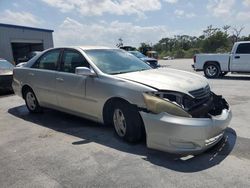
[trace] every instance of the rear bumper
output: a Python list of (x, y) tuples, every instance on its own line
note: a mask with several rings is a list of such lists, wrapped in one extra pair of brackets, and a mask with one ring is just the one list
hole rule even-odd
[(21, 93), (22, 85), (18, 80), (14, 78), (12, 83), (12, 87), (15, 94), (21, 97), (22, 97), (22, 91)]
[(231, 110), (224, 109), (220, 115), (209, 118), (186, 118), (173, 116), (168, 114), (164, 112), (159, 114), (153, 114), (144, 112), (140, 112), (145, 125), (147, 140), (147, 146), (150, 148), (177, 154), (192, 154), (199, 153), (211, 147), (220, 141), (223, 136), (225, 130), (228, 126), (232, 117)]
[(12, 84), (13, 76), (11, 75), (1, 75), (0, 78), (0, 89), (3, 90), (12, 90)]

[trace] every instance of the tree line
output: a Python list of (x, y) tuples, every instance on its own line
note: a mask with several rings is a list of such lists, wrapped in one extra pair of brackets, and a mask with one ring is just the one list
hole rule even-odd
[(240, 41), (250, 41), (250, 35), (246, 36), (241, 36), (242, 30), (243, 32), (244, 27), (237, 28), (226, 25), (221, 28), (217, 28), (210, 25), (203, 32), (203, 34), (197, 37), (196, 36), (182, 35), (177, 35), (173, 37), (169, 37), (163, 38), (156, 44), (152, 45), (145, 43), (141, 43), (139, 50), (143, 53), (149, 50), (154, 50), (158, 52), (160, 57), (169, 56), (177, 58), (191, 58), (194, 54), (201, 53), (225, 53), (230, 52), (232, 47), (235, 42)]

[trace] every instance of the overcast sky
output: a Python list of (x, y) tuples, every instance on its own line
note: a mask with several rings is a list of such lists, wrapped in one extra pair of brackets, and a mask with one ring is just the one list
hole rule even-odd
[(247, 35), (250, 34), (250, 0), (0, 0), (0, 23), (4, 23), (22, 25), (42, 28), (53, 29), (53, 33), (55, 46), (68, 45), (97, 45), (114, 46), (118, 42), (118, 38), (122, 38), (125, 45), (133, 45), (138, 47), (141, 42), (151, 43), (153, 44), (159, 41), (163, 37), (167, 37), (182, 34), (194, 35), (199, 36), (207, 26), (211, 24), (217, 27), (221, 27), (227, 24), (237, 27), (245, 26), (243, 34)]

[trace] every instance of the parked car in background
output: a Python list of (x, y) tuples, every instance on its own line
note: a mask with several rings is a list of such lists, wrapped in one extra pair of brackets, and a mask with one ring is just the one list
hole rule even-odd
[(166, 56), (162, 58), (164, 59), (162, 60), (173, 60), (175, 58), (170, 56)]
[(154, 58), (150, 58), (146, 56), (138, 51), (127, 51), (143, 61), (149, 64), (152, 68), (156, 68), (159, 67), (158, 62), (158, 60)]
[(242, 42), (236, 42), (233, 47), (231, 53), (225, 54), (198, 54), (194, 56), (194, 64), (191, 66), (197, 71), (204, 71), (205, 76), (209, 78), (215, 78), (226, 75), (228, 72), (243, 73), (249, 73), (250, 71), (250, 41), (246, 41)]
[(228, 104), (226, 100), (210, 91), (209, 83), (204, 77), (188, 72), (167, 68), (153, 69), (148, 65), (131, 54), (121, 49), (114, 49), (102, 47), (69, 47), (67, 48), (58, 48), (50, 49), (32, 59), (22, 67), (14, 68), (13, 88), (16, 94), (24, 98), (27, 108), (32, 114), (40, 111), (42, 107), (46, 107), (55, 109), (90, 119), (101, 123), (113, 125), (115, 131), (120, 138), (130, 142), (137, 142), (141, 140), (144, 134), (146, 134), (147, 147), (173, 153), (199, 153), (211, 147), (220, 141), (231, 119), (232, 115)]
[(33, 51), (29, 53), (28, 54), (28, 55), (21, 58), (18, 58), (17, 63), (18, 64), (29, 61), (30, 59), (37, 55), (41, 53), (40, 51)]
[(11, 63), (4, 59), (0, 58), (0, 91), (7, 91), (12, 90), (12, 86), (13, 72), (14, 67)]
[(151, 51), (147, 51), (146, 54), (146, 56), (150, 58), (158, 59), (158, 52), (150, 50)]
[(127, 51), (135, 51), (137, 49), (135, 47), (131, 46), (122, 46), (119, 48)]

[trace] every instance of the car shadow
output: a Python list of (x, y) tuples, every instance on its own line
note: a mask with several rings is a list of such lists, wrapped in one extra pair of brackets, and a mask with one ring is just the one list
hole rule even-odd
[(59, 132), (75, 136), (80, 140), (72, 143), (73, 147), (81, 147), (81, 145), (93, 142), (121, 151), (141, 156), (142, 159), (156, 165), (176, 171), (188, 173), (200, 171), (210, 168), (220, 163), (230, 154), (234, 147), (237, 137), (236, 133), (232, 128), (228, 128), (225, 132), (224, 138), (214, 147), (199, 155), (195, 156), (184, 156), (176, 155), (154, 150), (148, 149), (144, 141), (138, 144), (129, 144), (124, 142), (115, 135), (112, 127), (104, 126), (100, 124), (81, 118), (54, 110), (46, 109), (40, 114), (30, 114), (25, 106), (23, 105), (8, 110), (9, 113), (16, 117), (31, 123), (35, 126), (43, 126)]
[(0, 97), (11, 96), (9, 95), (14, 95), (14, 94), (13, 90), (0, 90)]
[(244, 81), (250, 80), (250, 75), (248, 76), (244, 76), (246, 75), (242, 76), (244, 75), (240, 76), (228, 75), (221, 77), (215, 79), (224, 80), (239, 80), (243, 81), (246, 80)]

